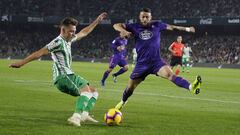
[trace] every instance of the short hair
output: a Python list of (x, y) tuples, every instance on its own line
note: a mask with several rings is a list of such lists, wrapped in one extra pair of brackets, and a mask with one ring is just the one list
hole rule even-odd
[(151, 13), (151, 9), (149, 8), (143, 8), (139, 11), (142, 12), (146, 12)]
[(75, 19), (71, 17), (66, 17), (60, 22), (60, 26), (67, 26), (72, 25), (77, 26), (78, 25), (78, 21)]

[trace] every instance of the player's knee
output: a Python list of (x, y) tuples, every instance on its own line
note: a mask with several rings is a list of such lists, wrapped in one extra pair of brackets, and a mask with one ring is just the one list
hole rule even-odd
[(96, 99), (98, 98), (99, 94), (96, 88), (91, 86), (89, 86), (90, 90), (92, 94), (92, 97)]
[(168, 72), (167, 78), (168, 80), (172, 80), (172, 79), (174, 75), (171, 71), (169, 74)]
[(174, 74), (171, 72), (167, 72), (163, 75), (161, 76), (164, 78), (170, 80), (172, 80), (172, 78)]
[(135, 84), (129, 84), (128, 87), (129, 90), (134, 91), (134, 89), (138, 86)]
[(96, 99), (98, 99), (99, 93), (98, 94), (97, 90), (91, 93), (94, 95), (92, 97)]
[(97, 89), (91, 86), (87, 86), (89, 87), (89, 92), (92, 92), (90, 93), (97, 91)]
[(91, 92), (91, 88), (87, 85), (86, 86), (80, 89), (79, 90), (80, 94), (82, 92)]
[(106, 71), (110, 73), (111, 71), (112, 73), (112, 70), (114, 69), (110, 68)]
[(127, 64), (125, 67), (124, 65), (124, 69), (126, 72), (129, 68), (129, 66)]

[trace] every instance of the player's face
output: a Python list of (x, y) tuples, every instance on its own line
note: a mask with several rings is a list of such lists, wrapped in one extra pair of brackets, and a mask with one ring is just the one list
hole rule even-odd
[(148, 25), (150, 22), (152, 18), (152, 17), (151, 13), (147, 12), (142, 12), (144, 11), (140, 12), (139, 18), (141, 23), (143, 24), (141, 25)]
[(182, 37), (180, 36), (177, 37), (177, 42), (180, 43), (182, 42)]
[(70, 26), (64, 26), (63, 25), (62, 30), (64, 37), (65, 38), (68, 40), (70, 40), (74, 37), (76, 30), (76, 26), (72, 25), (68, 25)]

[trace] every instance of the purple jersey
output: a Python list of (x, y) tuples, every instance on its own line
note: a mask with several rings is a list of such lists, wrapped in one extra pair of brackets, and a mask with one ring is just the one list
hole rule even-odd
[(148, 26), (144, 26), (139, 23), (127, 24), (126, 25), (126, 30), (130, 32), (134, 35), (135, 41), (135, 46), (137, 53), (137, 62), (144, 63), (150, 63), (153, 61), (161, 60), (160, 59), (160, 39), (161, 31), (166, 29), (167, 28), (167, 24), (156, 21), (157, 22), (151, 22)]
[[(128, 40), (120, 37), (115, 38), (112, 42), (112, 47), (114, 55), (114, 57), (117, 57), (121, 59), (125, 59), (126, 55), (127, 55), (126, 46), (128, 42)], [(116, 48), (121, 47), (122, 50), (120, 51)]]

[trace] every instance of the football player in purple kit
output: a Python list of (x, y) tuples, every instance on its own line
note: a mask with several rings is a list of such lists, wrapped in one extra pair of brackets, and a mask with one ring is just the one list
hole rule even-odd
[(200, 94), (200, 86), (202, 82), (200, 76), (196, 76), (196, 78), (194, 82), (190, 84), (189, 82), (181, 77), (175, 75), (171, 69), (160, 57), (160, 41), (161, 31), (166, 30), (178, 30), (183, 31), (190, 32), (194, 33), (195, 31), (194, 27), (186, 27), (171, 25), (157, 21), (152, 21), (151, 9), (145, 8), (140, 11), (139, 17), (140, 21), (139, 23), (126, 24), (122, 23), (118, 23), (113, 26), (115, 30), (120, 32), (120, 36), (127, 37), (133, 36), (135, 40), (135, 45), (137, 53), (137, 62), (135, 67), (131, 75), (130, 74), (130, 79), (126, 88), (123, 93), (122, 100), (114, 107), (119, 110), (126, 104), (127, 100), (132, 94), (135, 88), (150, 74), (154, 74), (163, 78), (171, 81), (178, 86), (186, 89), (191, 92), (195, 94)]
[(113, 78), (113, 80), (116, 84), (117, 80), (117, 76), (122, 74), (128, 70), (128, 64), (126, 59), (127, 55), (126, 46), (128, 42), (127, 38), (124, 37), (124, 36), (120, 36), (116, 38), (112, 41), (112, 44), (113, 54), (110, 59), (109, 67), (104, 73), (101, 82), (101, 86), (105, 86), (105, 81), (107, 78), (109, 74), (116, 66), (117, 65), (118, 65), (122, 68), (117, 72), (112, 74)]

